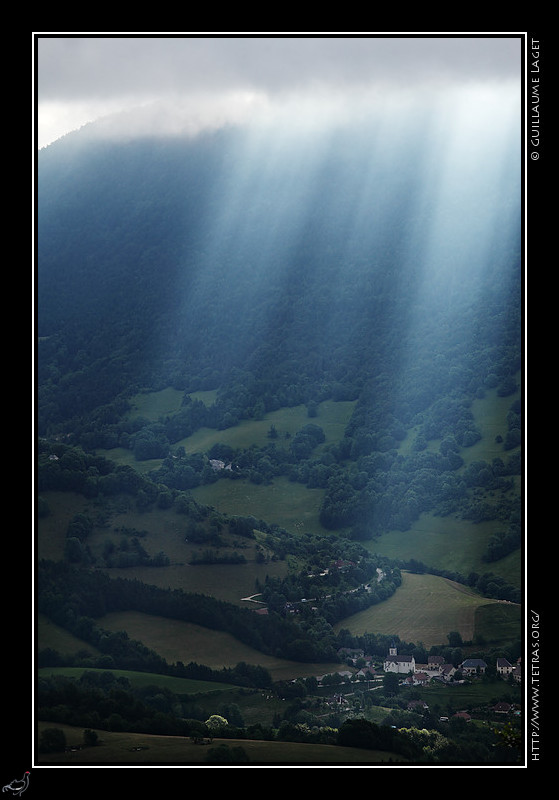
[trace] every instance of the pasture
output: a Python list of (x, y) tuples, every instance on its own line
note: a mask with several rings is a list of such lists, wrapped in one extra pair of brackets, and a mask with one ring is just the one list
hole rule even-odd
[(202, 428), (186, 439), (181, 440), (178, 444), (184, 446), (186, 452), (207, 452), (215, 443), (222, 443), (237, 449), (248, 448), (253, 445), (264, 447), (272, 441), (267, 435), (273, 425), (278, 435), (273, 441), (277, 447), (287, 447), (292, 436), (308, 423), (316, 424), (324, 430), (325, 442), (314, 452), (320, 452), (321, 447), (337, 442), (342, 438), (355, 406), (355, 401), (324, 401), (318, 407), (317, 417), (310, 419), (305, 405), (282, 408), (264, 415), (262, 419), (241, 420), (236, 426), (222, 430)]
[(81, 667), (50, 667), (48, 668), (39, 668), (38, 673), (39, 677), (58, 676), (79, 680), (84, 672), (103, 674), (109, 672), (116, 678), (126, 678), (134, 688), (141, 688), (156, 685), (176, 694), (186, 695), (219, 692), (238, 689), (227, 683), (223, 683), (189, 679), (151, 673), (136, 672), (127, 670), (111, 669), (112, 670), (92, 669), (85, 670)]
[(493, 572), (502, 577), (515, 586), (520, 586), (522, 578), (522, 566), (519, 551), (514, 552), (497, 562), (487, 563), (483, 559), (487, 544), (492, 535), (503, 530), (504, 524), (497, 521), (475, 523), (452, 516), (440, 517), (425, 512), (407, 531), (391, 531), (375, 540), (363, 544), (370, 550), (394, 559), (415, 559), (434, 568), (468, 575), (472, 570), (480, 573)]
[(306, 677), (326, 674), (340, 668), (337, 664), (300, 663), (268, 656), (241, 643), (230, 634), (179, 620), (173, 620), (138, 612), (115, 612), (104, 616), (99, 621), (100, 626), (109, 631), (125, 630), (131, 639), (137, 639), (171, 663), (178, 661), (186, 664), (192, 662), (203, 664), (217, 670), (235, 666), (241, 662), (261, 666), (269, 671), (274, 681), (289, 680), (299, 677)]
[(240, 605), (246, 605), (245, 597), (254, 594), (256, 582), (265, 580), (266, 576), (281, 577), (287, 573), (287, 562), (272, 560), (260, 563), (256, 558), (256, 542), (225, 536), (230, 546), (225, 552), (237, 552), (246, 557), (246, 563), (232, 564), (201, 564), (194, 566), (187, 564), (193, 554), (202, 548), (187, 542), (187, 528), (190, 520), (172, 509), (138, 512), (133, 505), (125, 502), (109, 507), (101, 507), (93, 500), (88, 500), (75, 494), (58, 492), (45, 492), (44, 496), (52, 513), (39, 521), (38, 557), (59, 560), (63, 558), (67, 526), (76, 513), (84, 513), (98, 522), (87, 542), (89, 550), (101, 566), (103, 549), (108, 541), (118, 543), (122, 537), (121, 528), (133, 529), (142, 534), (140, 542), (151, 557), (162, 551), (169, 557), (170, 565), (166, 567), (133, 567), (125, 569), (114, 568), (108, 573), (114, 577), (133, 578), (164, 588), (181, 589), (188, 592), (205, 594)]
[[(368, 632), (399, 636), (403, 641), (423, 644), (427, 649), (434, 645), (448, 644), (448, 632), (458, 631), (464, 641), (472, 641), (477, 634), (488, 635), (492, 618), (478, 616), (480, 609), (497, 604), (511, 626), (506, 632), (511, 634), (511, 638), (517, 638), (520, 624), (520, 608), (512, 604), (489, 600), (474, 593), (465, 586), (446, 579), (427, 574), (422, 575), (403, 572), (401, 586), (394, 595), (381, 603), (343, 620), (335, 626), (335, 630), (348, 629), (353, 635), (361, 635)], [(498, 635), (498, 629), (493, 627), (493, 635)]]
[(254, 484), (247, 480), (234, 480), (222, 479), (212, 484), (200, 486), (192, 490), (193, 497), (202, 504), (211, 506), (223, 513), (234, 515), (250, 515), (268, 522), (277, 524), (293, 533), (328, 533), (319, 522), (319, 513), (324, 493), (323, 489), (310, 489), (302, 484), (290, 481), (287, 477), (279, 476), (270, 485)]
[(93, 656), (99, 656), (102, 654), (94, 646), (76, 637), (64, 629), (54, 623), (47, 617), (43, 614), (39, 613), (36, 619), (36, 633), (37, 649), (39, 653), (42, 650), (50, 648), (64, 655), (71, 655), (81, 651), (83, 653), (87, 652)]

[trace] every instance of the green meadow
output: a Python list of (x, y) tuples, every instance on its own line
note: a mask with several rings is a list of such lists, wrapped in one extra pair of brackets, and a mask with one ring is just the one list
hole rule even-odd
[[(521, 586), (523, 577), (520, 554), (517, 550), (501, 560), (489, 564), (483, 560), (489, 540), (494, 535), (506, 530), (506, 523), (495, 521), (474, 523), (454, 515), (443, 517), (424, 512), (406, 531), (390, 531), (376, 540), (365, 544), (369, 549), (395, 559), (414, 559), (437, 569), (468, 574), (472, 571), (483, 573), (493, 572), (516, 586)], [(494, 389), (487, 391), (484, 397), (473, 401), (472, 410), (475, 423), (483, 437), (472, 446), (459, 450), (464, 462), (461, 471), (476, 460), (491, 463), (494, 458), (506, 459), (515, 451), (505, 452), (502, 443), (497, 442), (497, 436), (505, 437), (507, 430), (506, 416), (518, 394), (501, 398)], [(410, 430), (400, 449), (403, 455), (410, 453), (417, 430)], [(436, 440), (429, 442), (429, 450), (438, 451), (440, 442)], [(490, 493), (485, 493), (483, 500), (489, 504), (495, 501)], [(520, 493), (520, 478), (515, 476), (516, 491)]]
[[(320, 533), (326, 532), (319, 522), (319, 513), (324, 490), (308, 488), (281, 476), (268, 485), (256, 485), (247, 480), (235, 480), (221, 479), (215, 483), (199, 486), (191, 492), (195, 499), (224, 513), (239, 515), (251, 515), (294, 531)], [(274, 441), (276, 447), (288, 447), (290, 438), (311, 421), (321, 427), (325, 435), (325, 442), (314, 451), (318, 455), (324, 447), (337, 442), (342, 438), (355, 406), (353, 401), (325, 401), (319, 405), (317, 416), (310, 421), (305, 405), (281, 409), (266, 414), (263, 419), (242, 420), (234, 427), (223, 430), (202, 428), (189, 437), (177, 442), (175, 446), (183, 446), (188, 453), (208, 452), (214, 444), (224, 444), (237, 449), (266, 446), (272, 441), (268, 435), (272, 425), (279, 435)], [(149, 419), (156, 419), (163, 415), (175, 413), (180, 407), (182, 393), (167, 389), (156, 393), (139, 394), (133, 399), (131, 416), (143, 416)], [(161, 462), (157, 459), (140, 462), (135, 460), (132, 451), (119, 448), (97, 452), (120, 464), (127, 464), (144, 473), (157, 468)], [(215, 400), (215, 392), (199, 392), (191, 395), (209, 404)]]
[(246, 480), (234, 480), (222, 479), (213, 484), (200, 486), (191, 491), (193, 496), (200, 503), (214, 507), (221, 512), (233, 515), (250, 515), (268, 522), (275, 523), (287, 530), (297, 533), (328, 533), (319, 522), (319, 513), (324, 493), (323, 489), (309, 489), (302, 484), (291, 482), (286, 476), (275, 477), (270, 485), (254, 484)]
[(325, 433), (325, 441), (315, 452), (319, 452), (325, 446), (339, 441), (343, 436), (355, 407), (355, 401), (324, 401), (319, 405), (317, 416), (310, 419), (305, 405), (284, 408), (265, 414), (262, 419), (241, 420), (236, 426), (222, 430), (202, 428), (177, 444), (184, 446), (187, 452), (207, 452), (215, 443), (222, 443), (237, 449), (248, 448), (254, 445), (264, 447), (271, 442), (268, 433), (273, 425), (278, 435), (273, 441), (277, 447), (288, 447), (289, 437), (293, 436), (303, 427), (310, 422), (320, 426)]
[[(520, 585), (522, 579), (520, 559), (517, 552), (488, 566), (483, 560), (489, 538), (503, 530), (503, 523), (493, 521), (474, 524), (457, 516), (439, 517), (425, 512), (407, 531), (392, 531), (365, 546), (391, 558), (413, 558), (435, 568), (467, 574), (471, 571), (493, 571), (515, 585)], [(278, 524), (292, 532), (326, 533), (318, 518), (324, 490), (311, 489), (280, 476), (268, 485), (257, 485), (245, 480), (222, 480), (195, 488), (193, 495), (198, 501), (225, 513), (251, 516)], [(306, 407), (301, 406), (273, 411), (260, 420), (242, 420), (237, 426), (225, 430), (201, 429), (179, 443), (189, 452), (207, 452), (215, 443), (224, 443), (236, 449), (269, 444), (268, 432), (273, 424), (277, 432), (276, 447), (287, 446), (289, 438), (309, 422)], [(464, 468), (473, 461), (507, 457), (502, 445), (496, 442), (496, 436), (506, 436), (506, 417), (515, 396), (500, 397), (494, 389), (487, 391), (485, 397), (474, 401), (472, 407), (475, 422), (483, 438), (471, 447), (461, 449)], [(323, 428), (327, 440), (321, 447), (341, 440), (356, 403), (327, 401), (320, 404), (317, 417), (312, 420)], [(183, 397), (180, 392), (169, 389), (160, 392), (137, 395), (133, 402), (133, 413), (153, 418), (178, 410)], [(112, 450), (105, 453), (108, 457), (146, 472), (158, 466), (160, 461), (136, 462), (130, 451)], [(415, 435), (414, 430), (410, 430), (399, 451), (404, 455), (410, 451)], [(202, 392), (191, 395), (209, 404), (215, 401), (216, 392)], [(429, 442), (430, 449), (438, 450), (440, 442)], [(485, 501), (493, 502), (492, 496), (486, 496)]]
[(101, 626), (110, 631), (126, 630), (130, 638), (137, 639), (171, 663), (178, 661), (186, 664), (192, 662), (206, 665), (213, 669), (231, 668), (241, 662), (260, 665), (268, 670), (275, 681), (284, 680), (323, 674), (339, 669), (339, 665), (295, 662), (268, 656), (241, 643), (228, 633), (209, 629), (198, 625), (137, 612), (117, 612), (105, 615), (100, 622)]
[(497, 562), (487, 563), (483, 559), (487, 544), (492, 535), (503, 529), (503, 524), (495, 521), (478, 523), (474, 523), (451, 516), (447, 517), (438, 517), (425, 512), (407, 531), (392, 531), (371, 542), (365, 542), (364, 546), (370, 550), (394, 559), (414, 559), (437, 569), (460, 573), (467, 576), (472, 570), (479, 573), (493, 572), (502, 577), (515, 586), (520, 586), (522, 579), (522, 564), (517, 550)]
[[(231, 684), (198, 680), (194, 680), (150, 673), (137, 672), (128, 670), (113, 669), (109, 671), (117, 678), (126, 678), (134, 688), (141, 688), (156, 685), (176, 694), (202, 694), (227, 691), (235, 688)], [(85, 671), (100, 674), (105, 674), (107, 670), (95, 668), (86, 670), (82, 667), (50, 667), (38, 669), (38, 676), (60, 676), (79, 680)]]
[[(162, 417), (171, 416), (181, 410), (184, 392), (169, 387), (156, 392), (141, 392), (135, 395), (131, 402), (131, 408), (128, 415), (131, 418), (141, 417), (151, 421), (157, 421)], [(202, 391), (190, 393), (191, 400), (201, 400), (205, 405), (210, 406), (216, 401), (217, 391)]]
[(140, 512), (133, 505), (113, 508), (108, 512), (94, 500), (88, 500), (78, 495), (59, 492), (47, 492), (43, 494), (49, 505), (50, 514), (39, 522), (38, 557), (54, 560), (63, 559), (67, 526), (75, 514), (82, 513), (99, 522), (88, 538), (88, 547), (94, 558), (100, 561), (107, 541), (118, 543), (122, 537), (121, 528), (133, 529), (141, 533), (141, 544), (151, 556), (163, 551), (170, 560), (169, 567), (136, 567), (124, 569), (114, 568), (109, 571), (113, 577), (134, 578), (162, 588), (173, 587), (189, 592), (205, 594), (240, 605), (246, 605), (244, 598), (255, 593), (256, 581), (265, 582), (266, 576), (281, 577), (287, 573), (287, 562), (271, 560), (263, 563), (256, 559), (256, 542), (227, 536), (231, 552), (235, 551), (245, 557), (245, 563), (233, 564), (199, 564), (191, 567), (188, 562), (199, 549), (188, 542), (187, 531), (189, 520), (172, 509)]
[[(192, 662), (205, 665), (213, 669), (232, 668), (241, 662), (261, 666), (268, 670), (274, 681), (291, 680), (297, 677), (309, 677), (331, 673), (340, 668), (338, 663), (300, 663), (268, 656), (241, 643), (228, 633), (213, 630), (194, 624), (138, 612), (127, 611), (110, 613), (96, 621), (100, 627), (111, 632), (126, 631), (130, 639), (140, 641), (170, 663), (180, 661), (185, 664)], [(51, 648), (65, 655), (86, 651), (93, 655), (98, 655), (90, 645), (70, 635), (41, 615), (37, 622), (39, 650)], [(160, 679), (153, 676), (147, 682), (161, 684)], [(196, 691), (208, 691), (207, 687), (197, 686)], [(211, 683), (212, 690), (216, 689), (216, 683)], [(192, 685), (188, 691), (195, 691)], [(53, 671), (50, 667), (47, 672)]]
[[(288, 448), (290, 439), (309, 422), (319, 425), (325, 433), (325, 442), (315, 449), (315, 454), (319, 454), (327, 445), (338, 442), (343, 437), (355, 406), (355, 401), (325, 401), (318, 405), (317, 417), (309, 418), (306, 405), (284, 408), (265, 414), (262, 419), (244, 419), (233, 427), (221, 430), (202, 427), (190, 436), (175, 443), (174, 448), (182, 446), (188, 454), (199, 452), (206, 453), (216, 444), (224, 444), (235, 449), (245, 449), (253, 446), (264, 447), (273, 441), (276, 447)], [(173, 389), (166, 389), (159, 392), (140, 393), (133, 398), (130, 418), (141, 417), (154, 422), (162, 417), (171, 416), (180, 410), (183, 394)], [(98, 449), (98, 453), (117, 463), (129, 465), (140, 472), (146, 473), (161, 466), (161, 458), (137, 462), (132, 451), (124, 448), (114, 448), (110, 450)], [(191, 398), (200, 400), (209, 406), (215, 401), (216, 392), (198, 392), (189, 394)], [(272, 441), (268, 435), (272, 425), (279, 436)]]

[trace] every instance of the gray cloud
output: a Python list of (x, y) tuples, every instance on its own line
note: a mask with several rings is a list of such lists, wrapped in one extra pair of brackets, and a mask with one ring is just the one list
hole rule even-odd
[(170, 108), (173, 98), (188, 98), (196, 114), (208, 113), (209, 103), (244, 93), (268, 102), (303, 94), (377, 92), (381, 98), (397, 88), (444, 86), (454, 82), (520, 80), (522, 40), (519, 36), (375, 36), (201, 36), (51, 36), (38, 33), (37, 38), (37, 94), (40, 126), (55, 125), (66, 115), (63, 128), (119, 111), (137, 109), (140, 105), (168, 99)]

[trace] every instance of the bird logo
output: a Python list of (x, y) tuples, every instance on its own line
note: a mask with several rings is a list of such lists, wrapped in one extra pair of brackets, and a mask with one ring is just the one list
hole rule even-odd
[(13, 796), (20, 796), (27, 788), (29, 784), (29, 778), (30, 772), (26, 771), (24, 774), (22, 779), (18, 780), (14, 780), (10, 783), (3, 786), (2, 791), (4, 792), (8, 791), (12, 792)]

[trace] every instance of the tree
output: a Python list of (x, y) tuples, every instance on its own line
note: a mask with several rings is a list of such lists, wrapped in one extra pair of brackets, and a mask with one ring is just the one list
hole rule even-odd
[(339, 729), (337, 743), (340, 746), (352, 747), (368, 749), (376, 749), (379, 743), (378, 728), (376, 724), (364, 719), (351, 719), (344, 722)]
[(462, 638), (460, 632), (452, 631), (448, 634), (449, 646), (453, 648), (457, 648), (461, 647), (463, 643)]
[(206, 725), (209, 731), (215, 733), (216, 731), (228, 726), (228, 720), (221, 715), (213, 714), (206, 721)]
[(98, 735), (96, 731), (90, 729), (86, 729), (83, 733), (83, 740), (85, 746), (96, 746), (98, 742)]
[(386, 673), (383, 679), (383, 687), (387, 695), (397, 695), (399, 692), (399, 677), (397, 673)]
[(70, 563), (79, 564), (87, 561), (87, 553), (80, 539), (76, 537), (70, 537), (66, 539), (64, 551), (64, 556)]
[(40, 751), (45, 753), (62, 752), (65, 750), (66, 744), (66, 739), (64, 731), (62, 729), (54, 728), (47, 728), (42, 732), (40, 742)]

